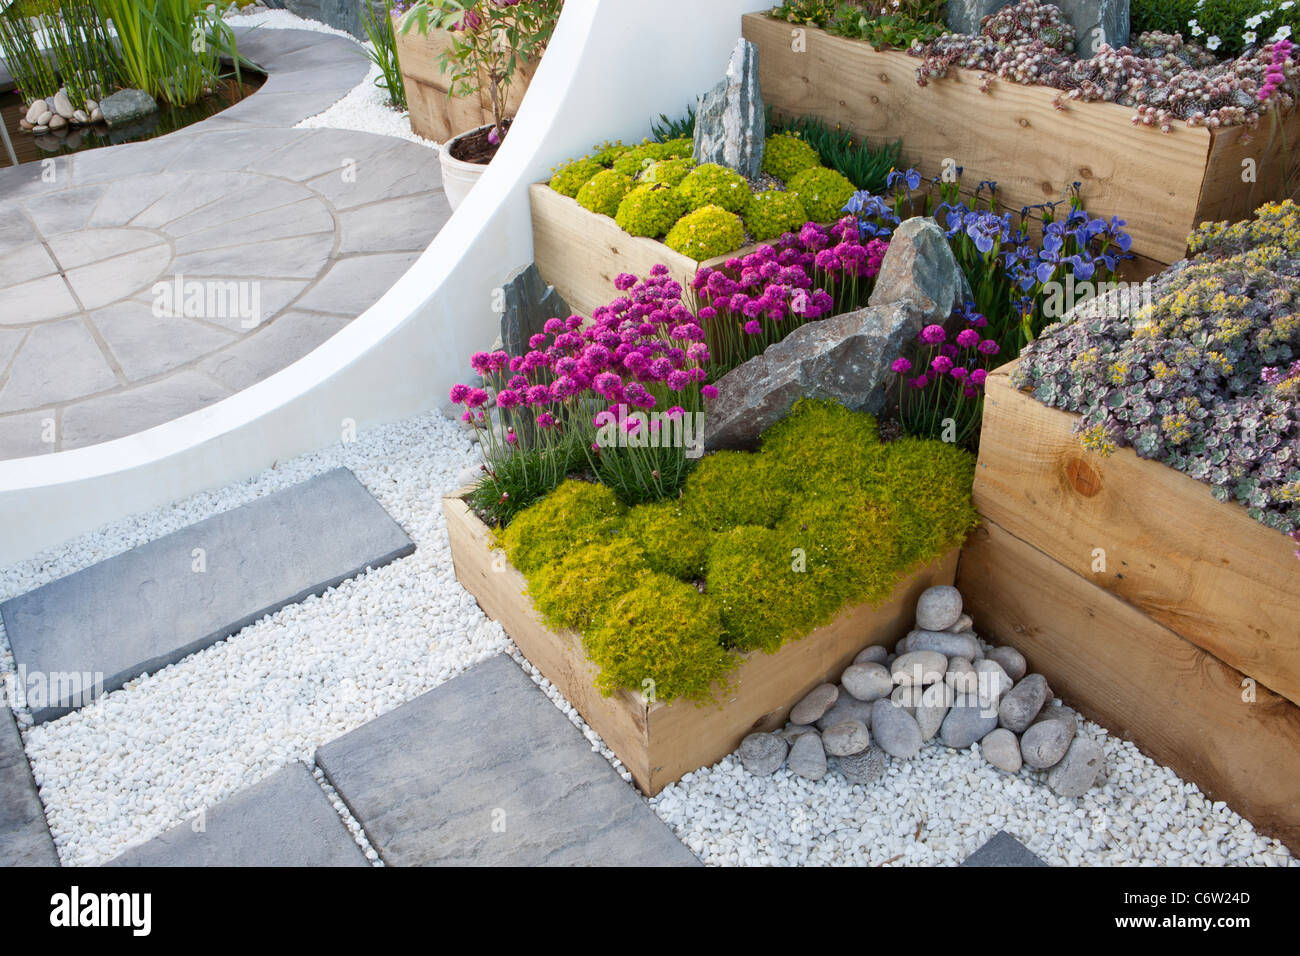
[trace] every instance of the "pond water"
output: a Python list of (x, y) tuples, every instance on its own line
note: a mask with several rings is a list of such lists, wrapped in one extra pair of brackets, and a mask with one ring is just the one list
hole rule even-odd
[[(202, 121), (230, 107), (261, 87), (266, 78), (263, 74), (244, 69), (238, 82), (231, 76), (220, 81), (214, 92), (189, 107), (177, 108), (162, 104), (155, 114), (129, 125), (110, 129), (102, 123), (87, 127), (66, 128), (58, 133), (49, 133), (38, 136), (19, 128), (19, 122), (25, 114), (24, 105), (16, 92), (0, 93), (0, 113), (20, 164), (105, 146), (151, 139)], [(13, 161), (0, 143), (0, 168), (9, 167)]]

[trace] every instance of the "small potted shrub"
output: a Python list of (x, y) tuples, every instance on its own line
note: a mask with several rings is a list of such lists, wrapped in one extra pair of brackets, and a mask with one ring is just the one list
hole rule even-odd
[(506, 137), (510, 122), (505, 116), (507, 99), (521, 63), (538, 60), (552, 34), (560, 12), (561, 0), (417, 0), (403, 17), (401, 29), (404, 34), (414, 29), (424, 34), (431, 28), (451, 31), (452, 48), (444, 54), (443, 70), (451, 72), (450, 96), (487, 94), (491, 107), (492, 122), (455, 134), (440, 149), (444, 186), (450, 206), (455, 209), (480, 176)]

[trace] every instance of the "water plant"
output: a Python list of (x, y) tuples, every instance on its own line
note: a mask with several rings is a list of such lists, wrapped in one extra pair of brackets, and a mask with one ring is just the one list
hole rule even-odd
[(361, 4), (360, 13), (361, 24), (371, 46), (366, 49), (367, 57), (380, 69), (380, 75), (374, 81), (376, 86), (387, 93), (389, 104), (398, 110), (405, 110), (407, 106), (405, 87), (403, 82), (394, 26), (394, 17), (398, 10), (393, 0), (383, 0), (383, 8), (378, 12), (370, 2)]

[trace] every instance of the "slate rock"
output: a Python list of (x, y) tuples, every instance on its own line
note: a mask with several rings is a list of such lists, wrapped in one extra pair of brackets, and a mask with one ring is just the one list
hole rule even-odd
[(996, 710), (984, 707), (980, 702), (978, 696), (969, 694), (963, 697), (957, 697), (946, 715), (940, 730), (940, 738), (945, 745), (954, 749), (966, 749), (983, 738), (998, 726), (998, 715)]
[(940, 585), (928, 588), (920, 595), (916, 610), (916, 626), (918, 630), (933, 631), (941, 631), (955, 624), (961, 616), (963, 604), (961, 595), (957, 588), (949, 585)]
[(156, 101), (146, 91), (135, 89), (126, 89), (112, 94), (100, 101), (99, 108), (104, 121), (110, 128), (128, 124), (157, 112), (158, 108)]
[(865, 786), (875, 783), (885, 774), (885, 753), (877, 746), (870, 746), (859, 754), (835, 758), (834, 767), (851, 783)]
[(571, 314), (571, 310), (561, 295), (543, 279), (535, 263), (531, 263), (512, 274), (502, 285), (503, 309), (500, 324), (502, 348), (512, 355), (523, 355), (530, 350), (529, 339), (534, 335), (542, 333), (545, 322), (551, 318), (565, 319)]
[(272, 9), (285, 9), (303, 19), (314, 20), (344, 31), (359, 39), (365, 41), (366, 37), (360, 16), (361, 3), (356, 0), (265, 0), (265, 5)]
[(803, 725), (813, 724), (826, 713), (839, 697), (839, 689), (835, 684), (825, 683), (814, 688), (797, 703), (792, 710), (789, 717), (790, 722)]
[(1050, 719), (1033, 723), (1021, 736), (1021, 751), (1026, 764), (1035, 769), (1048, 769), (1059, 763), (1066, 753), (1075, 735), (1076, 729), (1075, 723), (1068, 719)]
[[(895, 229), (869, 300), (869, 306), (898, 305), (907, 300), (920, 310), (923, 325), (946, 323), (954, 309), (972, 297), (968, 282), (957, 263), (945, 233), (931, 217), (912, 217)], [(917, 626), (928, 629), (928, 625), (918, 619)], [(896, 357), (904, 352), (899, 349), (890, 354)]]
[(1055, 5), (1059, 7), (1063, 16), (1075, 29), (1075, 55), (1084, 59), (1091, 58), (1099, 52), (1103, 43), (1117, 49), (1129, 44), (1131, 26), (1129, 0), (1055, 0)]
[(946, 22), (951, 32), (972, 35), (979, 34), (981, 30), (981, 22), (983, 18), (1010, 4), (1014, 0), (948, 0), (946, 7)]
[(870, 726), (871, 703), (858, 700), (848, 693), (841, 693), (834, 704), (816, 723), (816, 728), (823, 732), (831, 726), (845, 720), (858, 720), (865, 724)]
[(787, 763), (790, 771), (806, 779), (816, 781), (825, 776), (827, 769), (826, 756), (820, 736), (813, 734), (804, 734), (797, 738), (790, 750)]
[(948, 658), (957, 658), (972, 659), (978, 650), (978, 642), (967, 633), (952, 633), (944, 631), (914, 630), (907, 636), (907, 647), (909, 651), (934, 651)]
[(723, 80), (700, 98), (697, 110), (694, 139), (694, 158), (698, 164), (715, 163), (734, 170), (749, 179), (757, 179), (761, 174), (766, 132), (766, 115), (759, 82), (758, 47), (753, 43), (739, 37), (734, 48)]
[(890, 701), (878, 700), (873, 705), (870, 733), (877, 746), (886, 753), (892, 756), (904, 759), (909, 759), (917, 754), (923, 743), (921, 731), (915, 719), (902, 709)]
[(987, 734), (980, 742), (981, 751), (987, 762), (998, 769), (1008, 773), (1015, 773), (1020, 770), (1023, 764), (1020, 745), (1015, 734), (1004, 728), (996, 728)]
[(764, 733), (749, 734), (743, 739), (737, 752), (742, 764), (748, 772), (760, 776), (768, 776), (776, 772), (784, 762), (789, 748), (787, 742), (776, 734)]
[(1013, 682), (1021, 680), (1027, 671), (1027, 664), (1023, 654), (1013, 647), (1004, 645), (994, 648), (985, 655), (987, 659), (996, 662)]
[(826, 753), (835, 756), (848, 756), (860, 753), (868, 747), (871, 742), (868, 727), (859, 720), (850, 719), (841, 721), (826, 729), (822, 736), (822, 742)]
[(1016, 733), (1022, 733), (1028, 728), (1051, 695), (1050, 688), (1044, 676), (1036, 673), (1027, 675), (1002, 697), (998, 707), (999, 724)]
[(943, 654), (929, 650), (909, 651), (897, 657), (891, 667), (891, 672), (895, 683), (902, 685), (914, 685), (927, 686), (943, 679), (947, 666), (947, 659)]
[(897, 378), (891, 367), (894, 357), (914, 348), (926, 316), (912, 301), (869, 307), (805, 324), (714, 382), (719, 394), (710, 406), (705, 432), (705, 449), (755, 448), (761, 433), (788, 413), (795, 402), (802, 397), (836, 401), (853, 411), (877, 414), (885, 408), (888, 391)]
[(845, 670), (841, 678), (841, 683), (844, 690), (859, 701), (870, 702), (889, 696), (893, 690), (894, 682), (890, 670), (882, 664), (875, 663), (853, 664)]
[(1047, 774), (1047, 784), (1058, 796), (1069, 797), (1080, 796), (1089, 790), (1104, 768), (1104, 753), (1099, 743), (1084, 737), (1075, 737), (1063, 758)]
[(852, 663), (857, 664), (878, 663), (883, 664), (889, 653), (888, 649), (882, 645), (872, 645), (865, 648), (856, 655)]

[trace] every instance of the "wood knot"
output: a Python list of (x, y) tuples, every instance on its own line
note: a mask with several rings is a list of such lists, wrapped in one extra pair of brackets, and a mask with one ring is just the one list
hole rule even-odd
[(1090, 168), (1086, 167), (1081, 167), (1079, 170), (1079, 175), (1081, 179), (1087, 180), (1092, 179), (1094, 174)]
[(1066, 478), (1071, 488), (1082, 496), (1090, 498), (1098, 494), (1101, 490), (1102, 484), (1100, 475), (1094, 468), (1081, 458), (1075, 457), (1066, 462), (1065, 469)]
[(1030, 124), (1028, 120), (1024, 118), (1020, 118), (1017, 123), (1023, 128), (1027, 128)]
[(886, 83), (890, 82), (889, 75), (884, 73), (879, 74), (879, 78), (882, 83)]
[(869, 100), (874, 104), (879, 104), (880, 101), (878, 96), (872, 95)]

